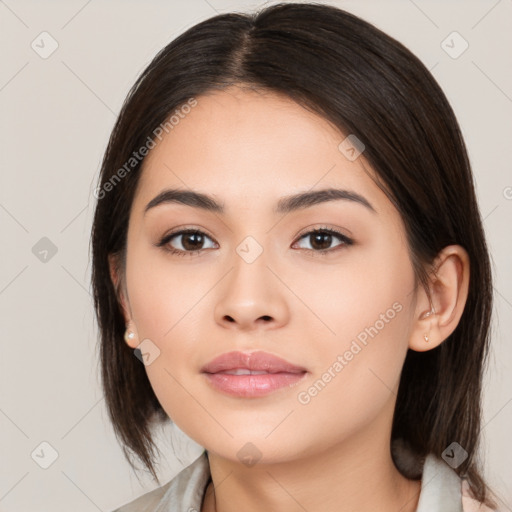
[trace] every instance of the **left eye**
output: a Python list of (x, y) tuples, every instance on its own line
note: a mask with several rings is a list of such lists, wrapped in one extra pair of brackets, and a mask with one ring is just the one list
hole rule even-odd
[(334, 247), (341, 245), (351, 245), (353, 241), (341, 233), (331, 229), (318, 229), (306, 233), (300, 237), (299, 241), (304, 239), (310, 241), (310, 247), (305, 247), (306, 250), (323, 253), (328, 251), (333, 247), (330, 247), (334, 237), (342, 241)]

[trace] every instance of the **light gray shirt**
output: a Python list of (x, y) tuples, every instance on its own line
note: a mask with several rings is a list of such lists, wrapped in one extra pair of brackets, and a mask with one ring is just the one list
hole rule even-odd
[[(205, 492), (211, 476), (207, 455), (205, 450), (198, 458), (180, 472), (170, 481), (166, 484), (113, 511), (114, 512), (200, 512)], [(416, 512), (462, 512), (475, 510), (476, 500), (463, 496), (462, 480), (452, 468), (443, 460), (430, 453), (425, 459), (421, 472), (421, 491)], [(401, 449), (394, 451), (395, 461), (399, 467), (406, 467), (410, 462), (410, 457)], [(491, 509), (480, 507), (480, 511)]]

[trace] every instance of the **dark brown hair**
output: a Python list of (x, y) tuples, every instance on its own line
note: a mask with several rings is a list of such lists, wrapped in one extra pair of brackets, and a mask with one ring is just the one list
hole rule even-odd
[(336, 7), (314, 3), (280, 3), (250, 14), (232, 13), (218, 15), (193, 26), (161, 50), (137, 80), (124, 103), (112, 133), (103, 159), (92, 233), (92, 278), (96, 313), (99, 322), (102, 378), (107, 407), (116, 433), (131, 464), (130, 451), (142, 462), (156, 479), (151, 426), (169, 420), (153, 391), (143, 366), (124, 341), (125, 321), (109, 272), (108, 255), (118, 255), (120, 276), (123, 272), (129, 214), (140, 175), (143, 158), (127, 170), (126, 162), (155, 135), (155, 129), (190, 99), (234, 84), (283, 94), (305, 108), (321, 116), (346, 134), (355, 134), (365, 145), (364, 157), (404, 221), (416, 278), (427, 288), (429, 268), (438, 253), (447, 245), (460, 244), (469, 253), (471, 272), (468, 298), (458, 327), (439, 347), (425, 352), (408, 351), (401, 376), (392, 430), (392, 439), (401, 438), (420, 456), (432, 453), (438, 456), (455, 440), (468, 452), (468, 457), (456, 470), (459, 475), (467, 477), (475, 497), (493, 506), (479, 468), (478, 452), (481, 423), (481, 397), (483, 370), (487, 358), (492, 307), (492, 279), (490, 263), (466, 148), (455, 115), (440, 87), (421, 61), (400, 43), (367, 22)]

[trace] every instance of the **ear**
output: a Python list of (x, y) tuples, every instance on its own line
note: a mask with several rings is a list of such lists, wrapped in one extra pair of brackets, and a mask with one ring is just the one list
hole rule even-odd
[(108, 258), (109, 262), (110, 277), (116, 291), (116, 295), (122, 310), (125, 321), (125, 323), (131, 331), (135, 333), (134, 337), (130, 339), (125, 337), (125, 342), (132, 348), (136, 348), (139, 343), (136, 343), (137, 337), (135, 329), (131, 324), (133, 324), (131, 312), (128, 300), (126, 296), (126, 288), (123, 281), (119, 258), (119, 254), (109, 254)]
[(429, 283), (431, 298), (430, 303), (426, 291), (422, 288), (419, 294), (415, 311), (415, 318), (408, 347), (416, 351), (426, 351), (438, 346), (450, 336), (456, 328), (462, 315), (467, 299), (469, 287), (470, 266), (469, 257), (465, 249), (457, 244), (445, 247), (439, 254), (434, 262)]

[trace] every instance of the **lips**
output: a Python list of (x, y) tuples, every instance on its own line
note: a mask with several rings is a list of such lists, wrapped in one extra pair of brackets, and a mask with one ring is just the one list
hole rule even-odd
[(263, 396), (283, 388), (288, 388), (302, 381), (308, 373), (306, 369), (295, 365), (281, 358), (265, 352), (253, 352), (249, 353), (237, 352), (229, 352), (214, 359), (204, 366), (201, 370), (210, 386), (214, 389), (225, 394), (241, 398), (254, 398)]
[[(272, 374), (277, 373), (290, 373), (294, 374), (306, 372), (305, 368), (294, 365), (283, 359), (268, 353), (260, 351), (256, 352), (246, 353), (238, 351), (223, 354), (212, 360), (200, 370), (204, 373), (216, 374), (214, 373), (243, 374), (248, 375), (250, 372), (256, 374), (268, 373)], [(241, 373), (233, 373), (238, 369)]]

